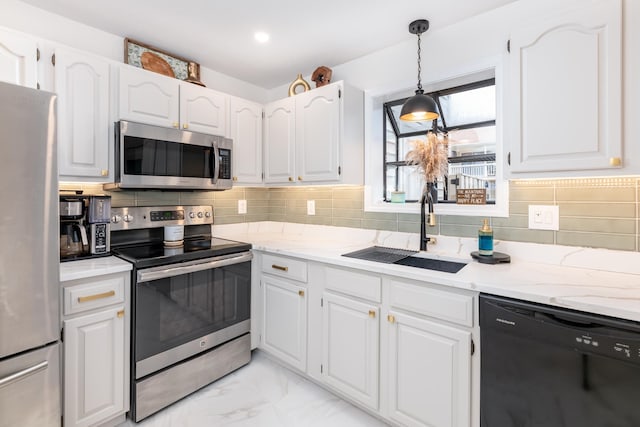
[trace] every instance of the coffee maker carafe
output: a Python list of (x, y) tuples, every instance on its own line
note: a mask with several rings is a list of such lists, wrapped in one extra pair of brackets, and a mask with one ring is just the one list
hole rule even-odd
[(60, 196), (59, 207), (60, 205), (60, 256), (61, 260), (76, 258), (85, 255), (88, 251), (88, 238), (84, 224), (84, 220), (86, 213), (86, 197), (78, 195), (72, 196)]

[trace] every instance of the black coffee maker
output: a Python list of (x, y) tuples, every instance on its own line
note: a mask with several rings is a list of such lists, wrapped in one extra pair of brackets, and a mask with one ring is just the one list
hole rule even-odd
[(72, 195), (60, 195), (59, 205), (60, 213), (60, 260), (64, 261), (99, 256), (110, 255), (110, 209), (111, 203), (110, 196), (96, 195), (88, 196), (78, 192)]

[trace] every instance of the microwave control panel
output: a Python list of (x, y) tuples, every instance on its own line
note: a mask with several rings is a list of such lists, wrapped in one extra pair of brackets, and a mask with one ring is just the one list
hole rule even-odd
[(227, 149), (222, 149), (222, 147), (219, 151), (219, 168), (218, 179), (231, 179), (231, 150)]

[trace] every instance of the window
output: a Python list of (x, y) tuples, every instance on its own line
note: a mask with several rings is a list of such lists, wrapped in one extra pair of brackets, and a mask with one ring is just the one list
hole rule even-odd
[(428, 93), (435, 100), (439, 110), (440, 117), (432, 122), (406, 122), (399, 120), (400, 109), (407, 98), (396, 99), (384, 103), (382, 110), (384, 174), (382, 200), (387, 203), (392, 201), (392, 192), (403, 191), (407, 202), (416, 202), (420, 199), (424, 186), (424, 178), (414, 165), (407, 164), (405, 157), (408, 151), (412, 149), (412, 141), (427, 140), (427, 131), (435, 131), (440, 135), (446, 135), (448, 140), (448, 174), (436, 183), (438, 194), (438, 203), (456, 203), (457, 190), (466, 189), (482, 190), (486, 204), (496, 204), (496, 87), (495, 78), (489, 78)]

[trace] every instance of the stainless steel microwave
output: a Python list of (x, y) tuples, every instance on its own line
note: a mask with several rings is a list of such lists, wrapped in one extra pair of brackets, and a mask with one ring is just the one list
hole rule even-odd
[(232, 140), (224, 137), (125, 121), (115, 122), (114, 183), (105, 184), (104, 189), (108, 189), (221, 190), (230, 189), (232, 185)]

